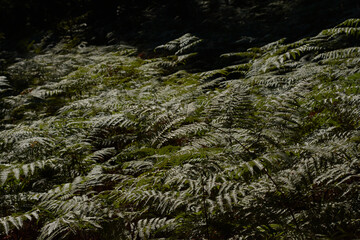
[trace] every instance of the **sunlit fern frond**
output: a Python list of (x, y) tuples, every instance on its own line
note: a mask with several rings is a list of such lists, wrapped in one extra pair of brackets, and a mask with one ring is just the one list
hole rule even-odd
[(160, 143), (157, 143), (163, 141), (163, 138), (167, 135), (167, 131), (169, 131), (177, 125), (180, 125), (186, 118), (186, 116), (180, 116), (176, 116), (176, 117), (172, 119), (166, 119), (166, 122), (161, 123), (160, 128), (161, 130), (157, 132), (156, 136), (154, 137), (152, 141), (152, 145), (157, 145)]
[(0, 94), (3, 94), (10, 91), (11, 89), (12, 91), (12, 87), (9, 82), (5, 76), (0, 76)]
[(348, 58), (352, 58), (359, 57), (360, 49), (359, 47), (350, 47), (352, 48), (341, 49), (328, 52), (322, 53), (318, 55), (314, 58), (314, 61), (325, 59), (337, 59)]
[(188, 33), (184, 35), (163, 45), (161, 45), (155, 48), (155, 51), (167, 51), (168, 53), (172, 53), (176, 55), (180, 55), (188, 53), (194, 50), (194, 49), (198, 44), (202, 42), (202, 40), (197, 37), (192, 35)]
[(37, 88), (32, 90), (29, 94), (29, 96), (30, 96), (41, 99), (45, 99), (51, 97), (57, 96), (63, 93), (64, 93), (64, 91), (60, 89), (50, 90), (39, 87)]
[[(184, 125), (179, 128), (175, 130), (170, 132), (164, 136), (162, 140), (158, 143), (157, 147), (160, 147), (169, 141), (175, 141), (179, 143), (179, 144), (184, 144), (186, 143), (186, 139), (190, 138), (208, 130), (208, 126), (204, 123), (194, 123), (190, 124)], [(191, 139), (187, 140), (191, 142)], [(179, 142), (184, 142), (182, 143)]]
[(152, 206), (158, 211), (162, 214), (169, 214), (175, 211), (179, 208), (187, 205), (188, 201), (186, 193), (180, 193), (176, 191), (162, 192), (154, 190), (150, 190), (138, 189), (139, 190), (125, 192), (121, 194), (122, 201), (130, 202), (134, 203), (139, 206)]
[(11, 128), (6, 130), (1, 131), (0, 136), (1, 142), (3, 146), (8, 144), (12, 144), (25, 138), (33, 137), (36, 136), (36, 131), (30, 127), (26, 125), (17, 125), (16, 128), (14, 127)]
[(350, 18), (352, 19), (348, 19), (336, 26), (337, 28), (342, 27), (357, 27), (360, 23), (360, 19), (354, 18)]
[(176, 219), (173, 219), (165, 217), (166, 218), (159, 218), (143, 219), (139, 220), (136, 224), (135, 230), (135, 234), (141, 238), (139, 239), (149, 239), (150, 236), (154, 235), (158, 232), (168, 232), (172, 230), (176, 227), (177, 223)]
[(281, 56), (280, 62), (282, 63), (286, 61), (287, 60), (297, 60), (299, 59), (306, 54), (311, 53), (315, 53), (321, 51), (322, 49), (321, 47), (313, 46), (312, 46), (308, 44), (304, 45), (294, 49), (292, 49)]
[(91, 229), (93, 230), (102, 228), (99, 223), (99, 219), (95, 216), (88, 216), (76, 213), (77, 212), (71, 212), (59, 218), (54, 219), (56, 220), (46, 222), (40, 231), (38, 238), (39, 240), (46, 239), (57, 239), (59, 236), (64, 237), (76, 237), (78, 232), (85, 231), (92, 232), (88, 230)]
[(334, 28), (325, 30), (321, 32), (322, 35), (334, 37), (344, 35), (349, 37), (353, 37), (358, 38), (360, 34), (360, 27), (337, 27), (339, 28)]
[(20, 164), (17, 166), (11, 165), (10, 167), (4, 168), (1, 171), (0, 177), (1, 179), (1, 184), (5, 184), (8, 178), (12, 176), (17, 180), (21, 179), (19, 178), (21, 177), (25, 177), (25, 178), (34, 174), (37, 169), (42, 169), (48, 166), (53, 167), (55, 167), (56, 159), (48, 159), (50, 160), (40, 161), (34, 162), (26, 164)]
[(16, 216), (11, 216), (1, 217), (0, 220), (0, 225), (2, 228), (0, 232), (1, 233), (2, 232), (6, 234), (7, 235), (13, 228), (20, 229), (23, 227), (24, 223), (24, 221), (28, 221), (27, 220), (31, 221), (34, 219), (39, 219), (38, 210), (34, 210), (36, 211), (32, 211)]
[(126, 117), (124, 114), (120, 113), (121, 114), (115, 114), (107, 116), (101, 117), (96, 117), (94, 123), (94, 127), (107, 128), (113, 128), (117, 127), (122, 128), (127, 128), (131, 127), (136, 126), (136, 123), (132, 120)]
[[(116, 151), (114, 147), (109, 147), (111, 148), (104, 148), (94, 152), (86, 157), (89, 161), (101, 163), (101, 162), (105, 162), (106, 160), (110, 158), (116, 154)], [(85, 160), (86, 162), (86, 159)]]

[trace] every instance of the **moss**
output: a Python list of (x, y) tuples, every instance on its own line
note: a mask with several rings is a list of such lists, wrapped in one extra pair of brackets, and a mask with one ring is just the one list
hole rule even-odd
[(168, 77), (167, 76), (163, 82), (163, 83), (167, 85), (176, 85), (185, 86), (189, 85), (198, 84), (199, 82), (200, 77), (198, 75), (194, 74), (187, 73), (186, 71), (182, 70), (173, 74)]
[(169, 146), (165, 146), (157, 150), (157, 153), (160, 155), (164, 155), (173, 153), (179, 150), (181, 148), (178, 146), (167, 145)]

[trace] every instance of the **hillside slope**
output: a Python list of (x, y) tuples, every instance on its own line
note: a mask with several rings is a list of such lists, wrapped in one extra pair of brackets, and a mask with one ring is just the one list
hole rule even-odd
[(360, 154), (360, 74), (359, 19), (350, 19), (335, 27), (322, 31), (318, 35), (289, 44), (283, 39), (258, 48), (250, 48), (245, 52), (233, 52), (221, 55), (219, 61), (227, 67), (200, 72), (203, 63), (202, 40), (190, 33), (156, 48), (151, 56), (125, 45), (99, 46), (79, 46), (72, 48), (60, 43), (46, 52), (13, 64), (6, 69), (7, 77), (0, 77), (0, 104), (2, 108), (0, 130), (0, 239), (355, 239), (360, 237), (360, 201), (359, 196)]

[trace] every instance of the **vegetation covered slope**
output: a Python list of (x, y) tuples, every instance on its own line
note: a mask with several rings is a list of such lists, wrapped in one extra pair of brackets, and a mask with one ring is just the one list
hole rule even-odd
[(0, 167), (1, 239), (353, 239), (360, 238), (360, 200), (359, 196), (360, 158), (360, 128), (359, 19), (350, 19), (331, 29), (324, 30), (316, 36), (288, 44), (284, 39), (244, 52), (227, 53), (220, 56), (226, 67), (201, 73), (191, 68), (202, 59), (197, 52), (203, 42), (195, 36), (188, 34), (154, 49), (154, 58), (148, 58), (130, 46), (116, 45), (106, 47), (80, 46), (69, 50), (60, 44), (43, 54), (12, 64), (7, 70), (7, 77), (0, 77), (1, 98)]

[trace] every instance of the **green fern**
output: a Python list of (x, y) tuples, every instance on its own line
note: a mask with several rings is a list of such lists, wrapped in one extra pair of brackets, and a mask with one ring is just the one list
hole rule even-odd
[(15, 217), (13, 216), (9, 216), (0, 218), (0, 222), (2, 227), (2, 231), (7, 235), (10, 231), (13, 228), (20, 229), (23, 227), (24, 223), (24, 221), (28, 220), (31, 221), (34, 219), (39, 219), (38, 210), (34, 210), (36, 211), (29, 212)]
[(184, 35), (163, 45), (161, 45), (155, 48), (155, 51), (167, 51), (170, 53), (177, 55), (181, 55), (186, 54), (193, 51), (196, 46), (202, 42), (202, 40), (197, 37), (188, 33)]
[(104, 47), (89, 46), (57, 54), (64, 46), (60, 44), (53, 49), (14, 64), (9, 69), (9, 79), (16, 79), (23, 75), (28, 83), (24, 91), (14, 91), (13, 86), (4, 77), (0, 77), (1, 105), (7, 106), (1, 113), (0, 144), (0, 226), (2, 238), (27, 234), (28, 229), (35, 230), (33, 238), (44, 239), (243, 239), (355, 239), (359, 237), (359, 147), (359, 99), (358, 48), (355, 41), (359, 19), (350, 19), (332, 29), (322, 31), (319, 35), (290, 43), (282, 39), (259, 48), (250, 48), (245, 52), (220, 54), (219, 64), (232, 64), (203, 72), (195, 68), (202, 57), (202, 41), (190, 33), (156, 48), (156, 52), (165, 57), (142, 59), (134, 57), (135, 49), (120, 45)]
[(29, 163), (30, 164), (25, 164), (18, 166), (13, 166), (3, 169), (0, 175), (2, 185), (5, 184), (5, 183), (10, 176), (14, 176), (16, 180), (20, 180), (20, 176), (28, 177), (29, 176), (34, 174), (36, 169), (42, 169), (48, 166), (54, 167), (54, 163), (56, 162), (56, 159), (51, 159), (49, 160), (41, 161)]
[(352, 18), (354, 19), (348, 19), (343, 22), (340, 24), (335, 27), (357, 27), (359, 25), (360, 21), (360, 19)]

